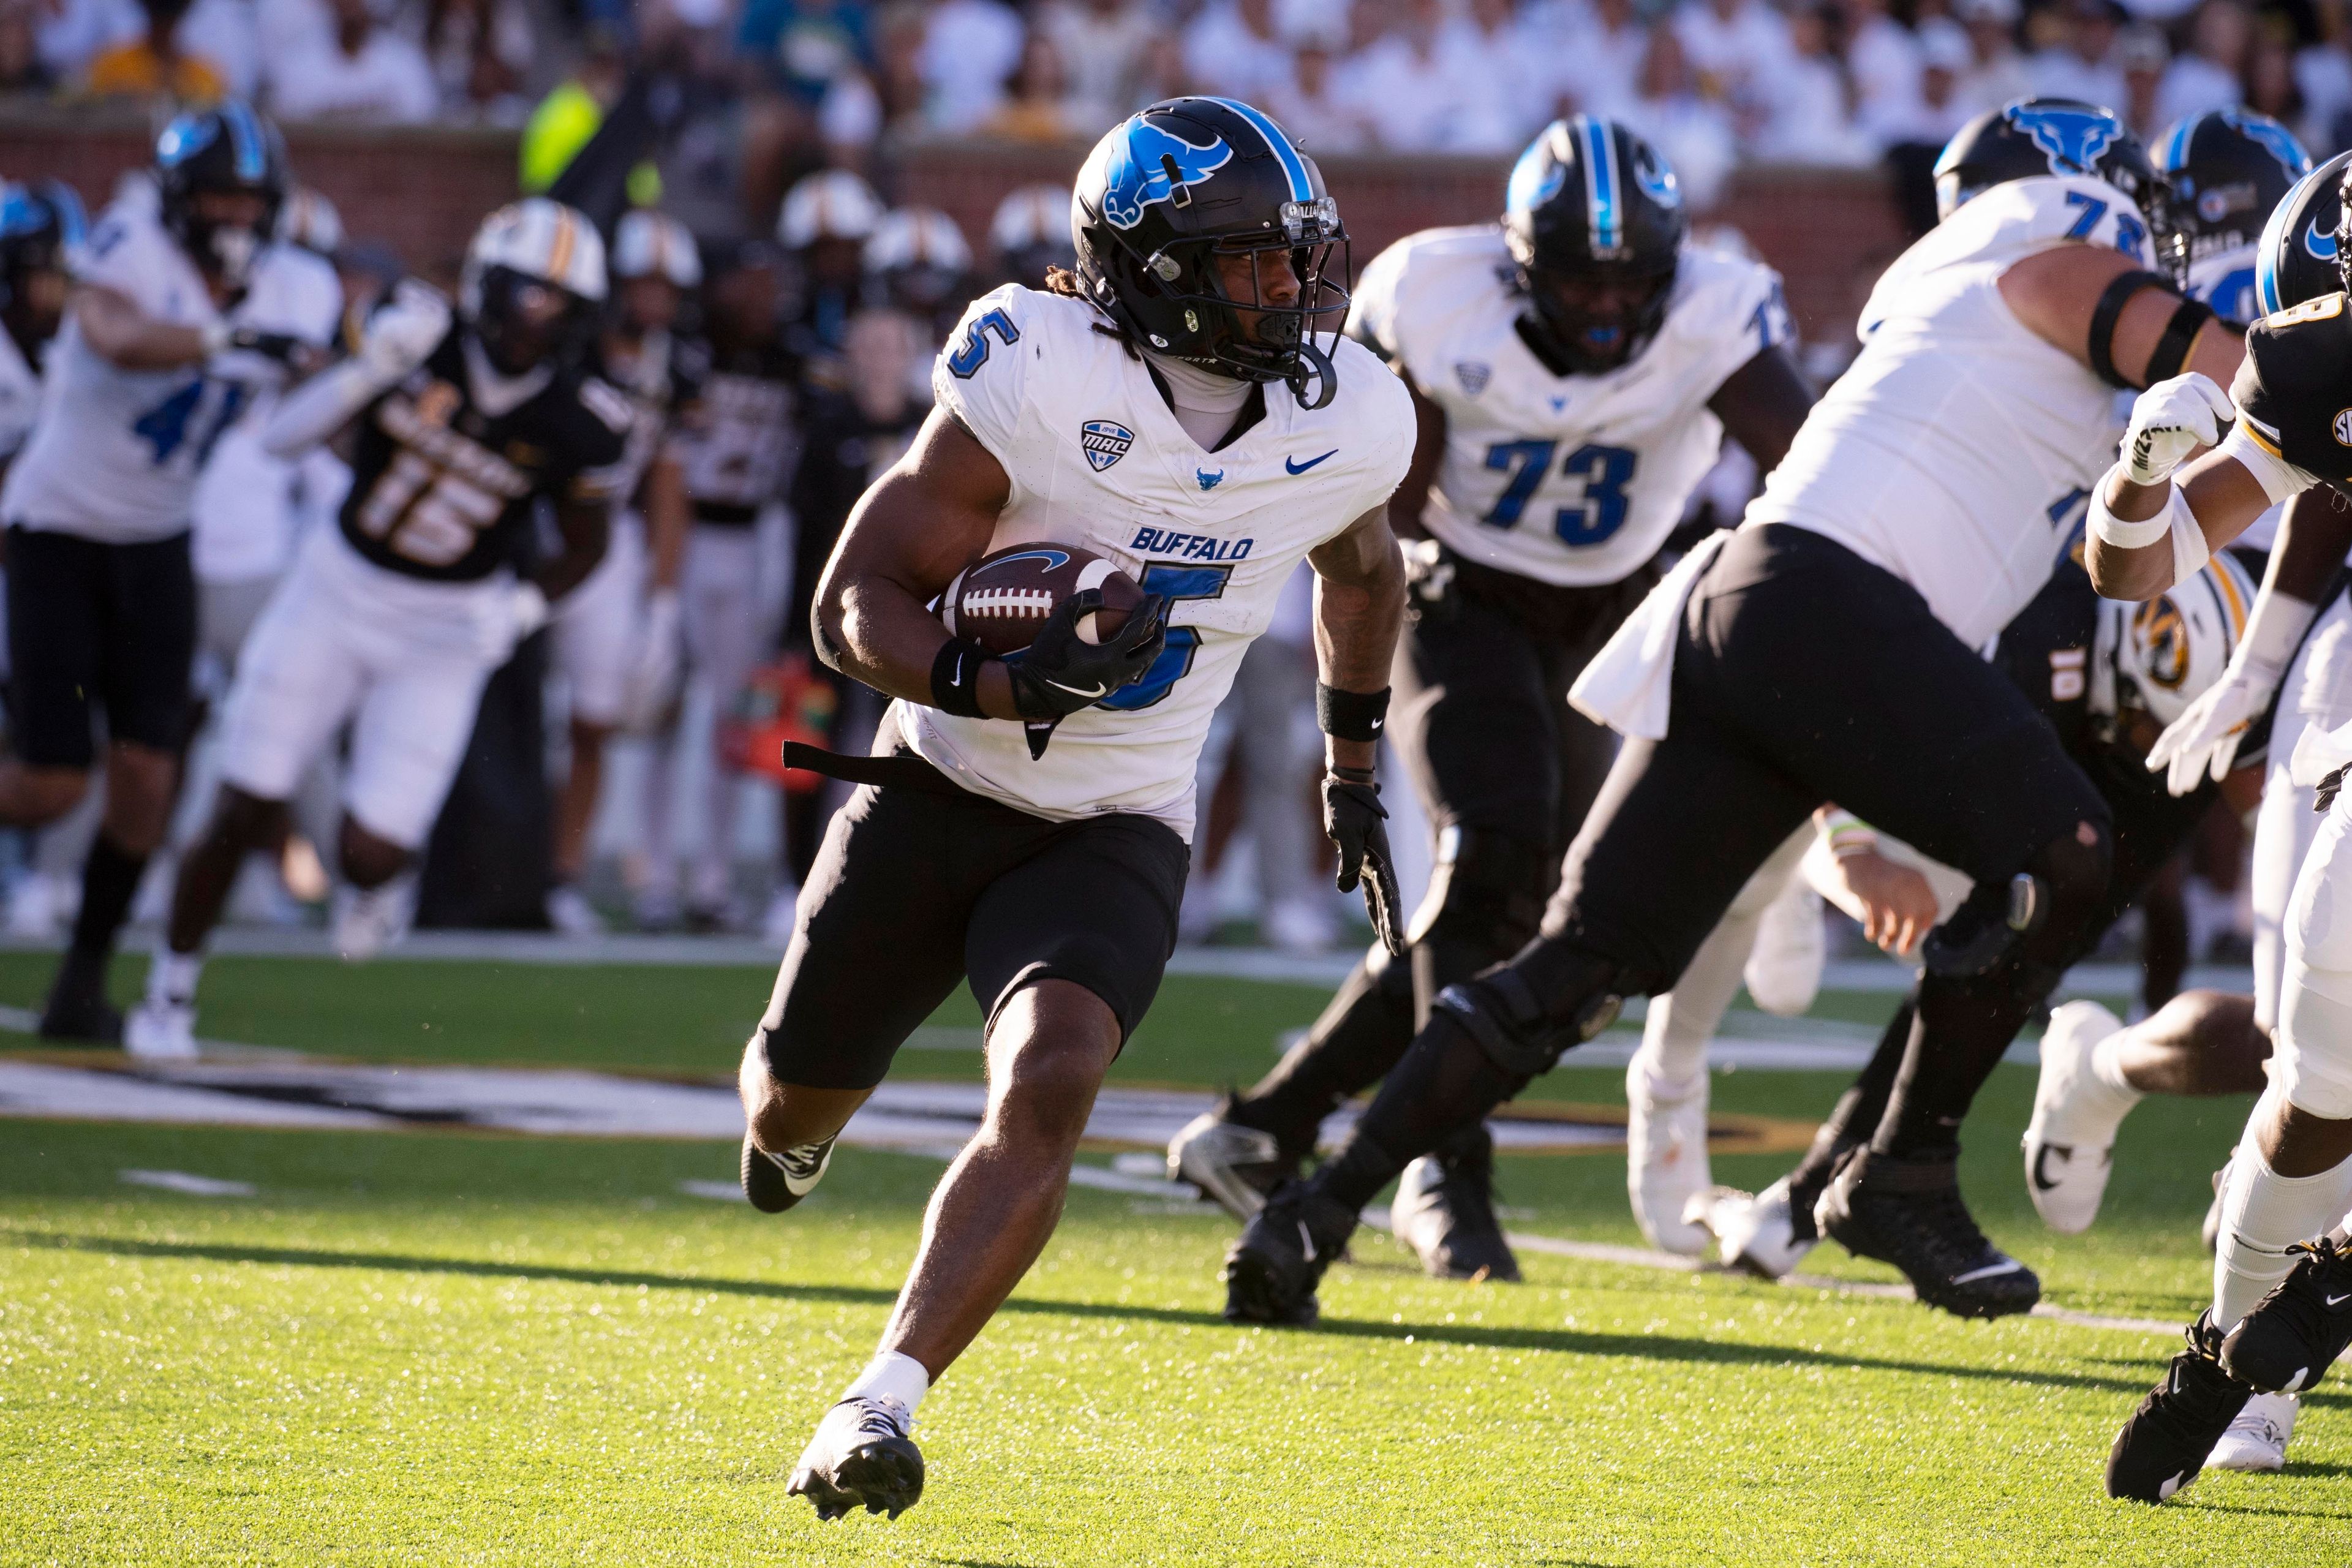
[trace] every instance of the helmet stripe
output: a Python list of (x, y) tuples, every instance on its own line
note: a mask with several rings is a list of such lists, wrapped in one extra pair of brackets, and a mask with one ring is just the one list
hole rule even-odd
[(2288, 227), (2303, 214), (2305, 191), (2333, 165), (2333, 160), (2300, 178), (2270, 215), (2260, 239), (2256, 258), (2256, 290), (2258, 306), (2265, 317), (2284, 309), (2277, 270), (2277, 256), (2288, 239)]
[(1315, 200), (1314, 193), (1301, 155), (1276, 125), (1259, 110), (1237, 100), (1223, 98), (1210, 98), (1210, 101), (1224, 106), (1244, 120), (1264, 137), (1289, 182), (1292, 200), (1304, 203)]
[(552, 214), (554, 224), (548, 264), (549, 280), (563, 287), (569, 287), (565, 279), (575, 245), (574, 223), (570, 209), (562, 205), (554, 205)]
[(2175, 126), (2167, 139), (2157, 166), (2160, 171), (2168, 174), (2179, 172), (2186, 164), (2189, 153), (2189, 143), (2194, 130), (2203, 117), (2200, 115), (2186, 118)]
[(1574, 132), (1584, 138), (1588, 209), (1591, 249), (1596, 256), (1622, 249), (1623, 241), (1622, 205), (1619, 197), (1620, 174), (1612, 124), (1580, 113), (1572, 123)]
[(265, 175), (267, 165), (262, 135), (248, 108), (241, 101), (231, 100), (222, 107), (223, 118), (229, 131), (235, 155), (235, 168), (239, 178), (257, 182)]

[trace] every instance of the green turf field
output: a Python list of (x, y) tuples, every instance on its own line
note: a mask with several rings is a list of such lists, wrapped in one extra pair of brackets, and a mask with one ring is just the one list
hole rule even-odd
[[(914, 1245), (935, 1161), (846, 1150), (814, 1200), (784, 1220), (679, 1193), (680, 1182), (727, 1179), (733, 1149), (702, 1142), (565, 1141), (443, 1132), (320, 1134), (0, 1121), (0, 1563), (2002, 1563), (2325, 1564), (2352, 1561), (2352, 1402), (2339, 1382), (2308, 1398), (2286, 1476), (2212, 1476), (2161, 1510), (2106, 1502), (2097, 1486), (2107, 1443), (2175, 1342), (2038, 1320), (1964, 1325), (1905, 1302), (1530, 1256), (1525, 1287), (1424, 1281), (1389, 1241), (1369, 1234), (1328, 1286), (1318, 1331), (1236, 1331), (1219, 1322), (1215, 1262), (1230, 1231), (1213, 1211), (1079, 1189), (1045, 1262), (921, 1412), (931, 1489), (906, 1518), (819, 1526), (782, 1479), (822, 1408), (867, 1356)], [(207, 975), (206, 1034), (356, 1058), (537, 1061), (723, 1073), (767, 985), (757, 972), (227, 960)], [(1968, 1188), (1992, 1234), (2042, 1271), (2052, 1300), (2090, 1311), (2185, 1321), (2207, 1287), (2194, 1226), (2244, 1103), (2147, 1104), (2126, 1129), (2106, 1216), (2091, 1237), (2059, 1243), (2033, 1221), (2015, 1152), (2033, 1077), (2002, 1068), (1971, 1122)], [(1320, 999), (1303, 988), (1177, 977), (1119, 1070), (1136, 1081), (1208, 1083), (1255, 1074)], [(1632, 1242), (1620, 1158), (1593, 1155), (1507, 1160), (1501, 1176), (1514, 1229)], [(1816, 1116), (1841, 1085), (1836, 1074), (1719, 1073), (1721, 1109)], [(252, 1195), (202, 1198), (124, 1185), (122, 1169), (170, 1170), (253, 1185)], [(1622, 1100), (1615, 1070), (1565, 1068), (1544, 1089), (1559, 1099)], [(2, 955), (0, 1003), (31, 1002), (46, 962)], [(908, 1074), (969, 1077), (977, 1058), (947, 1049), (902, 1057)], [(1718, 1158), (1718, 1179), (1759, 1185), (1787, 1157)], [(1826, 1250), (1809, 1266), (1822, 1273), (1891, 1279)], [(1888, 998), (1843, 996), (1829, 1005), (1864, 1017)]]

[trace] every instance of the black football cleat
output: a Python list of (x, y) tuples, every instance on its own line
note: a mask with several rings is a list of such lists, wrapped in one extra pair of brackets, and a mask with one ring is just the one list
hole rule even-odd
[(2327, 1237), (2288, 1248), (2301, 1255), (2291, 1272), (2226, 1335), (2219, 1352), (2222, 1368), (2258, 1393), (2297, 1393), (2313, 1388), (2352, 1342), (2352, 1249)]
[(910, 1436), (912, 1418), (894, 1396), (846, 1398), (827, 1411), (788, 1483), (787, 1494), (808, 1497), (822, 1521), (838, 1520), (858, 1508), (895, 1519), (919, 1500), (925, 1483), (925, 1464)]
[(1902, 1159), (1875, 1154), (1864, 1149), (1841, 1165), (1815, 1208), (1818, 1228), (1854, 1255), (1887, 1262), (1905, 1273), (1921, 1301), (1963, 1317), (1990, 1318), (2030, 1310), (2040, 1300), (2039, 1278), (2026, 1266), (1993, 1247), (1978, 1227), (1958, 1192), (1955, 1156)]
[(2213, 1449), (2255, 1391), (2225, 1372), (2218, 1357), (2223, 1336), (2211, 1325), (2210, 1310), (2186, 1331), (2187, 1347), (2173, 1358), (2162, 1381), (2141, 1403), (2119, 1432), (2106, 1466), (2105, 1489), (2109, 1497), (2154, 1504), (2167, 1500), (2194, 1482)]
[(1166, 1157), (1169, 1180), (1190, 1184), (1244, 1225), (1261, 1209), (1267, 1194), (1283, 1181), (1298, 1176), (1301, 1161), (1285, 1156), (1275, 1135), (1233, 1120), (1234, 1096), (1227, 1094), (1213, 1108), (1188, 1123), (1169, 1144)]
[(1305, 1183), (1289, 1182), (1276, 1189), (1228, 1252), (1223, 1277), (1229, 1289), (1223, 1315), (1229, 1322), (1311, 1326), (1320, 1315), (1316, 1289), (1328, 1267), (1343, 1254), (1359, 1217), (1346, 1206), (1319, 1194)]
[(789, 1210), (805, 1198), (824, 1175), (839, 1134), (772, 1156), (758, 1148), (747, 1133), (742, 1142), (740, 1173), (742, 1190), (752, 1205), (762, 1213), (775, 1214)]
[(1437, 1278), (1518, 1282), (1522, 1276), (1514, 1253), (1502, 1232), (1493, 1206), (1493, 1142), (1484, 1125), (1474, 1130), (1475, 1136), (1454, 1139), (1444, 1151), (1414, 1160), (1402, 1173), (1391, 1209), (1391, 1226), (1397, 1237), (1413, 1247), (1427, 1273)]
[(120, 1047), (123, 1039), (124, 1016), (107, 998), (105, 960), (89, 960), (69, 950), (60, 963), (38, 1025), (39, 1037), (47, 1040)]

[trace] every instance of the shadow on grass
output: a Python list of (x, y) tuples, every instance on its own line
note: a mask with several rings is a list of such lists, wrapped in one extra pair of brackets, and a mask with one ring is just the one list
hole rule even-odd
[[(1486, 1324), (1395, 1322), (1327, 1318), (1301, 1334), (1669, 1362), (1840, 1368), (2136, 1394), (2145, 1393), (2146, 1380), (1900, 1360), (1777, 1344)], [(4, 1230), (0, 1240), (30, 1247), (122, 1256), (314, 1268), (367, 1269), (712, 1293), (782, 1300), (889, 1306), (898, 1292), (882, 1288), (761, 1280), (403, 1254), (159, 1241), (41, 1231)], [(1116, 1319), (1219, 1329), (1231, 1328), (1216, 1312), (1122, 1303), (1055, 1300), (1014, 1297), (1002, 1309), (1009, 1313)], [(2352, 1405), (2346, 1395), (2306, 1394), (2306, 1402)]]

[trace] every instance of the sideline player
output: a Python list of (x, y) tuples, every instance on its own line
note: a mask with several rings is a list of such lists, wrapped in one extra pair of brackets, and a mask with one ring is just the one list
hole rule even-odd
[(64, 319), (74, 267), (82, 258), (88, 232), (79, 197), (60, 181), (47, 180), (31, 185), (9, 184), (0, 188), (0, 474), (15, 459), (31, 435), (39, 412), (47, 355)]
[[(1546, 127), (1513, 169), (1501, 223), (1422, 232), (1397, 242), (1365, 269), (1349, 330), (1393, 368), (1412, 395), (1418, 424), (1414, 460), (1389, 510), (1406, 552), (1414, 614), (1395, 667), (1398, 707), (1390, 731), (1434, 832), (1434, 869), (1403, 961), (1374, 943), (1308, 1033), (1258, 1085), (1200, 1118), (1170, 1143), (1170, 1169), (1247, 1221), (1276, 1178), (1297, 1172), (1328, 1114), (1395, 1066), (1440, 991), (1511, 956), (1533, 936), (1561, 858), (1614, 759), (1616, 738), (1568, 705), (1572, 679), (1661, 575), (1654, 562), (1727, 432), (1768, 471), (1787, 449), (1813, 400), (1786, 346), (1794, 338), (1776, 273), (1759, 263), (1686, 243), (1687, 217), (1674, 172), (1654, 147), (1622, 124), (1581, 115)], [(1474, 1123), (1408, 1181), (1423, 1194), (1404, 1234), (1433, 1273), (1517, 1279), (1517, 1266), (1491, 1215), (1492, 1138)], [(1637, 1121), (1705, 1093), (1699, 1084), (1629, 1083)]]
[[(818, 591), (815, 630), (845, 672), (896, 697), (873, 759), (834, 759), (840, 776), (868, 780), (831, 825), (768, 1011), (743, 1058), (745, 1192), (761, 1210), (787, 1209), (815, 1185), (843, 1125), (879, 1082), (901, 1040), (966, 976), (987, 1014), (990, 1100), (983, 1125), (934, 1192), (920, 1248), (877, 1357), (822, 1421), (789, 1485), (830, 1519), (858, 1506), (898, 1513), (920, 1496), (922, 1462), (908, 1435), (918, 1404), (1018, 1282), (1056, 1224), (1072, 1158), (1101, 1078), (1151, 999), (1176, 935), (1199, 749), (1240, 659), (1302, 556), (1318, 573), (1318, 707), (1328, 736), (1325, 816), (1345, 878), (1392, 892), (1372, 766), (1404, 595), (1402, 568), (1383, 510), (1412, 454), (1410, 397), (1361, 346), (1341, 338), (1345, 235), (1314, 164), (1262, 112), (1225, 99), (1187, 98), (1156, 103), (1108, 132), (1081, 170), (1071, 216), (1081, 264), (1040, 292), (1010, 284), (976, 301), (934, 374), (939, 405), (910, 453), (860, 501)], [(1075, 631), (1091, 595), (1073, 595), (1016, 664), (947, 637), (925, 603), (992, 542), (1082, 542), (1137, 576), (1149, 596), (1122, 630), (1097, 645)]]
[[(628, 399), (583, 368), (606, 286), (602, 241), (582, 215), (542, 197), (493, 212), (469, 246), (457, 310), (424, 284), (404, 281), (369, 321), (356, 354), (286, 397), (264, 438), (277, 455), (290, 458), (352, 426), (352, 484), (333, 529), (315, 530), (249, 639), (224, 710), (219, 798), (204, 835), (181, 861), (167, 928), (125, 1042), (141, 1055), (191, 1056), (201, 954), (246, 854), (282, 837), (288, 800), (319, 752), (346, 723), (352, 724), (334, 936), (346, 957), (366, 957), (397, 935), (405, 915), (405, 876), (439, 812), (471, 733), (484, 682), (594, 565), (604, 548), (612, 476), (636, 414)], [(535, 511), (551, 501), (563, 551), (533, 566)]]
[(601, 788), (606, 742), (621, 724), (650, 725), (673, 700), (680, 666), (679, 574), (688, 520), (688, 502), (672, 432), (695, 415), (703, 361), (701, 347), (674, 336), (681, 308), (702, 279), (694, 237), (677, 220), (652, 210), (632, 210), (616, 226), (611, 257), (614, 297), (597, 342), (597, 362), (604, 379), (627, 395), (635, 411), (624, 461), (613, 480), (616, 506), (604, 558), (553, 615), (555, 660), (568, 685), (570, 763), (557, 802), (548, 915), (554, 929), (575, 936), (599, 933), (604, 924), (579, 887)]
[(1574, 847), (1539, 936), (1506, 967), (1450, 988), (1339, 1153), (1307, 1182), (1279, 1190), (1229, 1254), (1227, 1315), (1241, 1321), (1311, 1321), (1315, 1285), (1354, 1230), (1362, 1205), (1408, 1163), (1523, 1088), (1614, 1018), (1623, 995), (1668, 989), (1751, 873), (1827, 800), (1971, 877), (1977, 891), (1927, 944), (1927, 973), (1901, 1073), (1869, 1143), (1843, 1163), (1825, 1199), (1830, 1232), (1853, 1251), (1895, 1264), (1925, 1300), (1967, 1315), (2025, 1310), (2040, 1282), (1979, 1231), (1957, 1187), (1958, 1128), (1977, 1091), (2105, 894), (2111, 847), (2106, 806), (2022, 695), (1975, 653), (2038, 594), (2113, 434), (2112, 388), (2158, 381), (2188, 363), (2229, 371), (2238, 342), (2145, 268), (2150, 221), (2163, 226), (2163, 190), (2137, 140), (2107, 111), (2064, 100), (2027, 100), (1980, 115), (1953, 139), (1936, 165), (1941, 225), (1895, 261), (1864, 307), (1862, 356), (1821, 402), (1738, 530), (1692, 553), (1580, 678), (1576, 697), (1630, 736)]
[[(2341, 1352), (2352, 1294), (2352, 1258), (2330, 1235), (2352, 1203), (2352, 945), (2333, 910), (2352, 831), (2340, 794), (2352, 731), (2306, 728), (2287, 761), (2295, 784), (2315, 786), (2326, 816), (2298, 872), (2286, 921), (2286, 952), (2268, 1085), (2258, 1099), (2219, 1194), (2214, 1294), (2159, 1384), (2124, 1424), (2109, 1457), (2105, 1483), (2111, 1495), (2160, 1502), (2192, 1482), (2254, 1393), (2299, 1392)], [(2352, 479), (2344, 417), (2352, 342), (2343, 288), (2347, 233), (2340, 211), (2332, 234), (2315, 228), (2295, 196), (2279, 210), (2288, 232), (2265, 234), (2264, 260), (2275, 241), (2334, 240), (2339, 287), (2269, 314), (2253, 326), (2231, 394), (2195, 373), (2156, 384), (2135, 404), (2122, 458), (2095, 488), (2090, 566), (2099, 591), (2116, 597), (2153, 597), (2277, 504), (2324, 484), (2338, 490)], [(2337, 158), (2307, 178), (2336, 180), (2340, 205), (2347, 160)]]
[(196, 473), (215, 438), (254, 395), (320, 352), (336, 325), (338, 286), (327, 264), (270, 238), (288, 178), (277, 132), (240, 102), (173, 119), (155, 144), (155, 202), (126, 195), (95, 226), (49, 364), (47, 395), (37, 426), (0, 489), (0, 521), (5, 521), (14, 753), (0, 764), (0, 820), (30, 827), (58, 820), (83, 797), (97, 759), (92, 721), (102, 707), (108, 729), (104, 815), (84, 866), (82, 904), (41, 1020), (44, 1036), (114, 1044), (123, 1021), (105, 997), (106, 964), (148, 858), (164, 837), (188, 720), (198, 597), (191, 564), (190, 514)]

